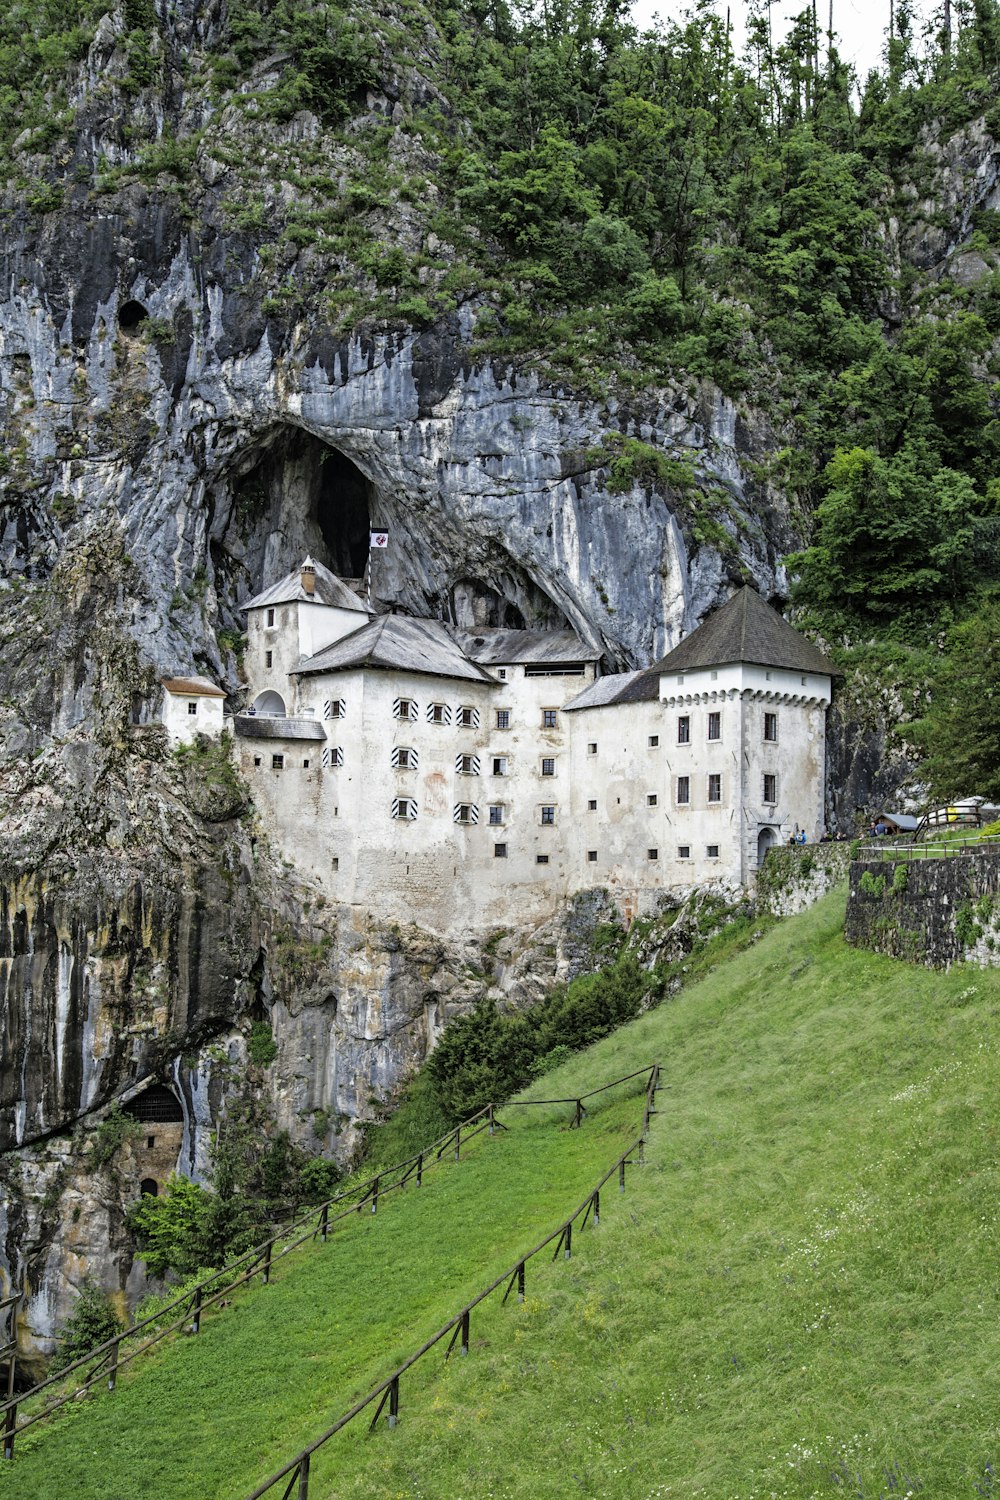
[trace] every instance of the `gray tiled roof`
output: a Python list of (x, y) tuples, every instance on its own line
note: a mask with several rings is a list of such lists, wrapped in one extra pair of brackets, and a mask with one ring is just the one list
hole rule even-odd
[(494, 679), (464, 655), (447, 627), (439, 621), (413, 618), (401, 615), (384, 615), (330, 646), (301, 661), (292, 675), (308, 675), (360, 667), (403, 670), (494, 685)]
[(303, 587), (301, 579), (302, 566), (297, 567), (279, 581), (244, 603), (240, 608), (245, 611), (263, 607), (270, 607), (291, 602), (315, 602), (332, 607), (371, 614), (364, 601), (339, 578), (321, 563), (312, 563), (316, 573), (315, 592), (310, 596)]
[(239, 714), (234, 721), (236, 736), (251, 739), (324, 741), (327, 737), (320, 721), (285, 717)]
[(634, 701), (622, 697), (628, 687), (645, 674), (639, 671), (609, 674), (598, 678), (563, 706), (564, 712), (607, 705), (624, 701)]
[(648, 670), (655, 674), (679, 672), (736, 663), (745, 663), (829, 676), (841, 675), (838, 669), (805, 637), (792, 627), (751, 588), (743, 587), (724, 606), (709, 617), (673, 650)]
[(530, 664), (534, 665), (579, 663), (597, 660), (602, 654), (600, 649), (585, 645), (572, 630), (548, 631), (535, 631), (495, 628), (468, 630), (454, 628), (452, 632), (465, 654), (473, 661), (488, 665)]

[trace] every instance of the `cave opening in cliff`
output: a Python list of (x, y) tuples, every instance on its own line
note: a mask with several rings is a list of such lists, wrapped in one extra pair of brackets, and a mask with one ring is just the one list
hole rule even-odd
[(369, 530), (377, 496), (373, 483), (346, 454), (301, 429), (285, 426), (270, 434), (264, 444), (249, 455), (246, 468), (234, 486), (232, 515), (254, 588), (265, 586), (300, 564), (305, 555), (311, 555), (341, 577), (357, 580), (363, 576), (368, 558)]

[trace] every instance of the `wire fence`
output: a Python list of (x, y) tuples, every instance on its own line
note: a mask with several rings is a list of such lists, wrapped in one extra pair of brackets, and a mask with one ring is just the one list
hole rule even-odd
[[(495, 1103), (491, 1103), (404, 1161), (377, 1172), (308, 1210), (274, 1232), (271, 1237), (180, 1294), (175, 1300), (72, 1361), (55, 1374), (14, 1396), (14, 1346), (5, 1399), (0, 1404), (4, 1459), (13, 1459), (15, 1438), (103, 1382), (114, 1392), (120, 1371), (166, 1339), (181, 1332), (199, 1334), (203, 1315), (223, 1303), (233, 1291), (256, 1280), (267, 1286), (274, 1263), (310, 1241), (326, 1242), (333, 1227), (365, 1210), (376, 1215), (381, 1199), (411, 1183), (419, 1189), (427, 1172), (450, 1154), (459, 1162), (462, 1149), (485, 1132), (490, 1136), (509, 1128), (497, 1118)], [(578, 1127), (587, 1115), (584, 1100), (650, 1072), (645, 1067), (578, 1096), (547, 1100), (506, 1101), (504, 1108), (569, 1105), (575, 1109), (570, 1128)], [(48, 1391), (55, 1393), (39, 1410), (24, 1414), (24, 1407)], [(69, 1378), (82, 1370), (83, 1376), (64, 1389)], [(173, 1312), (176, 1316), (163, 1327), (160, 1320)], [(149, 1335), (134, 1347), (128, 1347), (145, 1332)]]
[[(401, 1379), (420, 1360), (451, 1335), (444, 1357), (448, 1360), (458, 1344), (461, 1355), (469, 1354), (471, 1315), (488, 1298), (505, 1286), (501, 1304), (505, 1305), (515, 1288), (519, 1304), (525, 1300), (527, 1263), (555, 1244), (551, 1260), (571, 1259), (574, 1227), (583, 1230), (589, 1220), (596, 1227), (600, 1221), (602, 1188), (617, 1175), (619, 1191), (624, 1193), (627, 1166), (641, 1164), (659, 1082), (659, 1064), (654, 1064), (573, 1100), (543, 1100), (517, 1101), (518, 1106), (569, 1103), (580, 1106), (583, 1100), (634, 1077), (648, 1075), (640, 1134), (628, 1146), (567, 1218), (472, 1298), (455, 1315), (342, 1416), (254, 1490), (247, 1500), (260, 1500), (286, 1481), (279, 1500), (290, 1500), (295, 1490), (297, 1500), (309, 1500), (310, 1473), (313, 1456), (348, 1425), (375, 1405), (367, 1430), (373, 1432), (385, 1412), (388, 1427), (395, 1428), (399, 1417)], [(580, 1124), (579, 1113), (574, 1123)]]
[(902, 844), (890, 841), (885, 837), (860, 846), (855, 857), (861, 862), (916, 861), (947, 858), (972, 852), (994, 855), (1000, 854), (1000, 838), (978, 838), (973, 836), (919, 843)]
[[(494, 1104), (490, 1104), (409, 1158), (347, 1187), (322, 1204), (314, 1205), (275, 1231), (268, 1239), (180, 1294), (174, 1301), (73, 1360), (54, 1375), (15, 1396), (13, 1374), (9, 1379), (7, 1397), (0, 1405), (4, 1436), (3, 1457), (12, 1459), (15, 1437), (104, 1380), (110, 1392), (115, 1389), (119, 1370), (181, 1330), (197, 1335), (204, 1312), (219, 1305), (230, 1292), (257, 1279), (267, 1285), (273, 1264), (310, 1240), (326, 1241), (333, 1226), (366, 1209), (375, 1214), (382, 1198), (412, 1181), (419, 1187), (426, 1172), (451, 1151), (458, 1162), (462, 1148), (477, 1136), (507, 1128), (495, 1119)], [(60, 1391), (39, 1410), (17, 1420), (18, 1409), (47, 1391), (63, 1386), (70, 1376), (85, 1369), (87, 1373), (67, 1391)], [(146, 1331), (150, 1335), (135, 1348), (124, 1348)], [(164, 1327), (156, 1326), (171, 1312), (177, 1316)]]

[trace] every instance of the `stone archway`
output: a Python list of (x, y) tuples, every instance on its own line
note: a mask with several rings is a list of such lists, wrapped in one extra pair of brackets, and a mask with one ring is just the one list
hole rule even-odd
[(776, 830), (772, 827), (762, 827), (758, 833), (757, 846), (757, 865), (759, 869), (764, 863), (768, 849), (774, 847), (778, 842)]
[(273, 690), (267, 690), (256, 697), (253, 706), (253, 710), (256, 714), (268, 716), (286, 717), (286, 706), (280, 694)]

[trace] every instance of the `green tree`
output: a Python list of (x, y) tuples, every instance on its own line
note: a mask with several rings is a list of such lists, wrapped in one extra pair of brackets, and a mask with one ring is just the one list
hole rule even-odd
[(931, 707), (923, 720), (907, 731), (929, 754), (923, 769), (932, 797), (941, 803), (974, 794), (1000, 801), (1000, 599), (993, 595), (982, 602), (976, 613), (950, 630), (932, 693)]
[(109, 1296), (88, 1279), (82, 1285), (74, 1308), (59, 1332), (59, 1346), (52, 1360), (52, 1372), (58, 1372), (78, 1358), (112, 1338), (123, 1330), (124, 1324), (115, 1311)]

